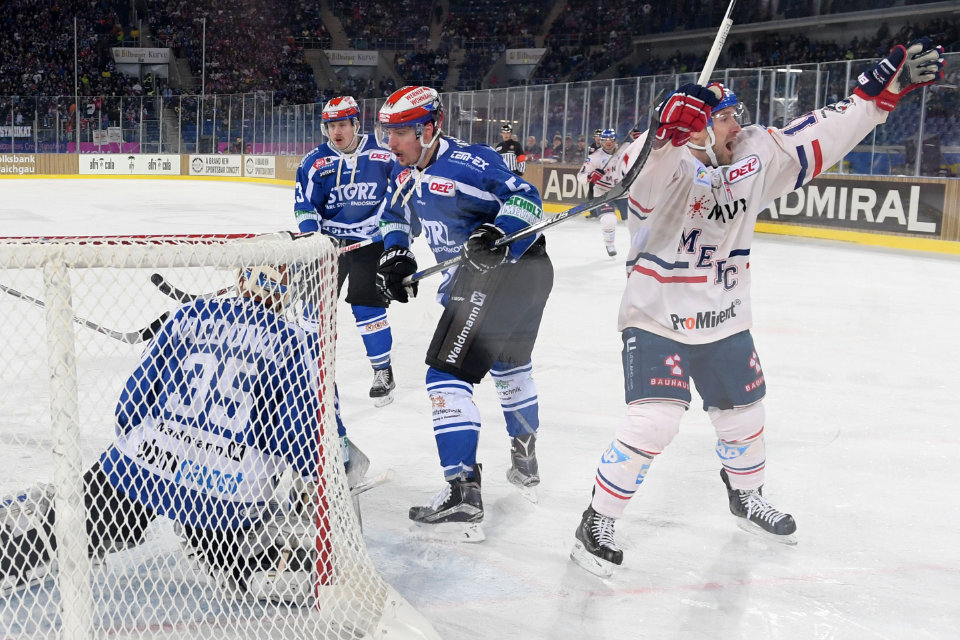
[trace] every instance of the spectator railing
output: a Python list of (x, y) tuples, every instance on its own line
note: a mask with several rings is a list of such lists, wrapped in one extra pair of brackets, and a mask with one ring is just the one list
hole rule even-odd
[[(302, 155), (324, 140), (320, 118), (321, 104), (283, 105), (269, 91), (234, 95), (81, 98), (79, 118), (73, 97), (0, 97), (0, 153), (159, 153), (229, 153)], [(694, 81), (696, 73), (690, 73), (458, 92), (442, 95), (446, 113), (443, 130), (448, 134), (474, 142), (496, 143), (503, 123), (511, 123), (532, 161), (580, 164), (596, 128), (613, 128), (623, 140), (636, 122), (647, 122), (649, 106), (659, 94), (661, 99), (680, 84)], [(945, 81), (908, 94), (886, 122), (865, 138), (835, 171), (872, 175), (957, 176), (960, 169), (960, 54), (949, 54)], [(755, 123), (782, 127), (804, 113), (833, 104), (851, 93), (857, 75), (873, 61), (845, 61), (763, 68), (717, 70), (713, 77), (735, 90)], [(383, 98), (361, 100), (362, 129), (371, 133)]]

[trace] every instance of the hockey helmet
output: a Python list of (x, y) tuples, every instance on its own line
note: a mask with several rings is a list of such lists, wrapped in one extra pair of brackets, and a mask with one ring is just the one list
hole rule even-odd
[(442, 127), (443, 117), (443, 108), (437, 91), (431, 88), (423, 86), (405, 86), (389, 96), (379, 111), (378, 121), (381, 128), (396, 128), (414, 126), (417, 137), (421, 136), (424, 124), (433, 123), (438, 131)]
[(325, 123), (342, 120), (351, 119), (359, 119), (359, 110), (356, 102), (354, 98), (349, 96), (334, 97), (324, 105), (322, 112), (322, 121)]
[(616, 132), (613, 128), (608, 128), (601, 131), (599, 135), (601, 140), (616, 140)]
[[(723, 96), (716, 107), (713, 108), (711, 114), (716, 113), (723, 109), (734, 107), (733, 116), (736, 122), (741, 125), (746, 124), (746, 109), (732, 90), (719, 83), (715, 84), (723, 91)], [(713, 126), (713, 120), (712, 115), (708, 120), (708, 126)]]
[(600, 137), (603, 131), (602, 129), (598, 128), (593, 131), (593, 135), (596, 137)]
[(513, 128), (511, 124), (508, 123), (501, 126), (501, 133), (511, 133), (513, 132)]

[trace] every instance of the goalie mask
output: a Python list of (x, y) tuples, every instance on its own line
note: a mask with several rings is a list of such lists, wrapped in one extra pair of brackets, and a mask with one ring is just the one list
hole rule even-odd
[(261, 304), (266, 308), (279, 313), (290, 301), (292, 292), (291, 281), (291, 272), (286, 265), (258, 265), (239, 269), (237, 276), (238, 294)]

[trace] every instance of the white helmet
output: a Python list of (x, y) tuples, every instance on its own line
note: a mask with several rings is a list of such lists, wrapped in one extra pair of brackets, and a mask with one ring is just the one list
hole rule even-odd
[(325, 124), (330, 122), (349, 119), (359, 120), (359, 111), (358, 106), (354, 98), (350, 96), (343, 96), (333, 98), (324, 105), (322, 112), (322, 120)]

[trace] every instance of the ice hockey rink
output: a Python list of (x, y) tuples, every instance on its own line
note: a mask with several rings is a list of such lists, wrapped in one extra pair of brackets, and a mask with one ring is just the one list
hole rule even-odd
[[(752, 248), (754, 337), (766, 377), (767, 498), (797, 519), (799, 543), (794, 547), (769, 543), (738, 528), (727, 507), (711, 427), (696, 398), (674, 443), (659, 458), (616, 528), (625, 563), (610, 579), (602, 581), (567, 559), (581, 512), (587, 506), (597, 461), (611, 439), (623, 411), (623, 388), (616, 317), (624, 279), (622, 261), (606, 257), (595, 220), (574, 220), (546, 232), (557, 275), (533, 359), (541, 407), (539, 505), (526, 501), (505, 481), (509, 449), (500, 408), (489, 380), (479, 386), (475, 397), (485, 422), (480, 436), (486, 541), (475, 545), (424, 541), (410, 531), (407, 509), (427, 502), (442, 484), (431, 427), (423, 357), (441, 307), (432, 299), (438, 278), (423, 281), (417, 300), (390, 308), (397, 401), (378, 410), (366, 396), (372, 376), (348, 306), (341, 301), (336, 368), (344, 419), (351, 437), (372, 459), (371, 473), (395, 469), (393, 481), (362, 495), (365, 542), (382, 576), (430, 620), (444, 639), (621, 640), (626, 638), (831, 639), (957, 638), (960, 633), (960, 421), (955, 401), (960, 390), (960, 258), (876, 248), (831, 241), (759, 234)], [(0, 179), (0, 235), (41, 235), (264, 232), (293, 228), (291, 187), (230, 182), (132, 180)], [(434, 263), (422, 240), (414, 246), (422, 267)], [(622, 255), (628, 244), (625, 226), (616, 239)]]

